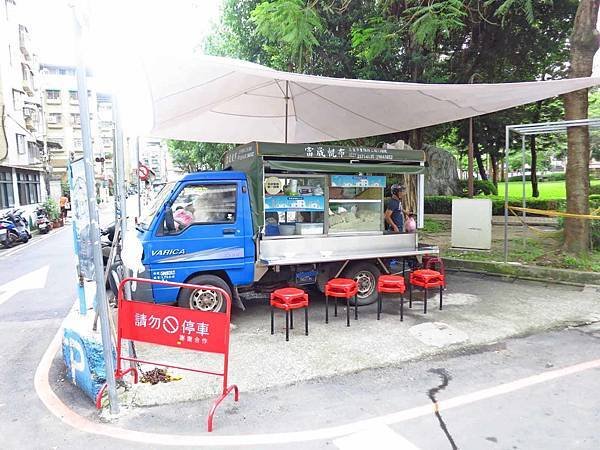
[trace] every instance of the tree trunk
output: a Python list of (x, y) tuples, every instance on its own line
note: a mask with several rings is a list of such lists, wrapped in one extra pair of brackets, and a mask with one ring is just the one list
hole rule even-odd
[[(532, 195), (535, 199), (539, 197), (539, 190), (537, 174), (537, 159), (536, 136), (531, 134), (530, 138), (531, 160), (531, 175)], [(543, 106), (543, 100), (539, 100), (536, 104), (533, 120), (534, 123), (538, 123), (540, 122), (542, 106)], [(542, 81), (546, 78), (542, 75)]]
[(476, 158), (479, 173), (482, 180), (488, 180), (488, 177), (482, 160), (481, 153), (479, 150), (478, 144), (474, 142), (474, 154)]
[(418, 128), (420, 129), (415, 129), (410, 131), (409, 141), (409, 145), (414, 149), (420, 150), (423, 149), (423, 128)]
[(498, 161), (495, 155), (490, 153), (491, 165), (492, 181), (495, 186), (498, 186)]
[(530, 136), (531, 160), (531, 177), (532, 193), (532, 197), (537, 198), (539, 197), (539, 191), (537, 173), (537, 159), (536, 138), (534, 134)]
[[(589, 135), (587, 127), (570, 127), (567, 132), (568, 142), (566, 177), (567, 212), (577, 214), (589, 214)], [(599, 46), (599, 34), (596, 28), (600, 0), (581, 0), (578, 7), (570, 40), (571, 47), (569, 78), (586, 77), (591, 76), (593, 65), (593, 58)], [(570, 253), (577, 254), (586, 254), (589, 248), (590, 234), (589, 224), (587, 220), (566, 218), (565, 223), (565, 250)], [(588, 90), (584, 89), (564, 95), (565, 114), (567, 120), (583, 119), (587, 118), (588, 110)]]

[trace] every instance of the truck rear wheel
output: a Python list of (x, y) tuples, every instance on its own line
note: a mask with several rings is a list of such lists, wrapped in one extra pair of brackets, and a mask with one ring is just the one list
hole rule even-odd
[(367, 262), (358, 262), (350, 265), (343, 273), (343, 277), (353, 279), (358, 283), (358, 289), (357, 300), (358, 306), (364, 306), (376, 302), (377, 298), (377, 281), (381, 273), (379, 269), (374, 264)]
[[(226, 312), (226, 300), (222, 294), (216, 291), (208, 289), (181, 289), (178, 296), (177, 302), (180, 307), (207, 312)], [(214, 286), (222, 289), (229, 294), (231, 299), (231, 290), (227, 282), (218, 276), (214, 275), (196, 275), (185, 283), (207, 286)]]

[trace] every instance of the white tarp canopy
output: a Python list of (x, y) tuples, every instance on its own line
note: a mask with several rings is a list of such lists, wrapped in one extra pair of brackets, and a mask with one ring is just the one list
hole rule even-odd
[(277, 71), (260, 65), (238, 60), (207, 56), (196, 56), (185, 60), (157, 61), (146, 65), (145, 69), (152, 100), (154, 124), (150, 135), (156, 137), (208, 142), (244, 143), (254, 141), (299, 143), (331, 141), (385, 134), (419, 128), (494, 112), (600, 84), (600, 78), (584, 78), (549, 81), (494, 84), (421, 84), (321, 77)]

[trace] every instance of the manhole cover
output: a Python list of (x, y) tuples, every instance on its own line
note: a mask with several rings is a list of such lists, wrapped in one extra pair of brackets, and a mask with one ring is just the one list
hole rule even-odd
[(417, 339), (427, 345), (441, 348), (450, 345), (468, 341), (468, 335), (464, 332), (457, 329), (447, 324), (439, 322), (428, 322), (410, 327), (408, 332)]

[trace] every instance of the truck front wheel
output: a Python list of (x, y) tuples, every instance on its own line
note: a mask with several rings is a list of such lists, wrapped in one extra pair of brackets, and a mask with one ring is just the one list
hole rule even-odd
[[(226, 301), (223, 295), (215, 290), (205, 289), (181, 289), (178, 296), (177, 302), (180, 307), (208, 312), (226, 312)], [(207, 286), (214, 286), (220, 288), (229, 294), (231, 299), (231, 290), (227, 282), (218, 276), (214, 275), (196, 275), (185, 283)]]
[(349, 266), (343, 273), (343, 277), (353, 279), (357, 282), (358, 286), (357, 302), (359, 307), (374, 303), (377, 299), (377, 281), (381, 273), (379, 269), (374, 264), (366, 262), (358, 262)]

